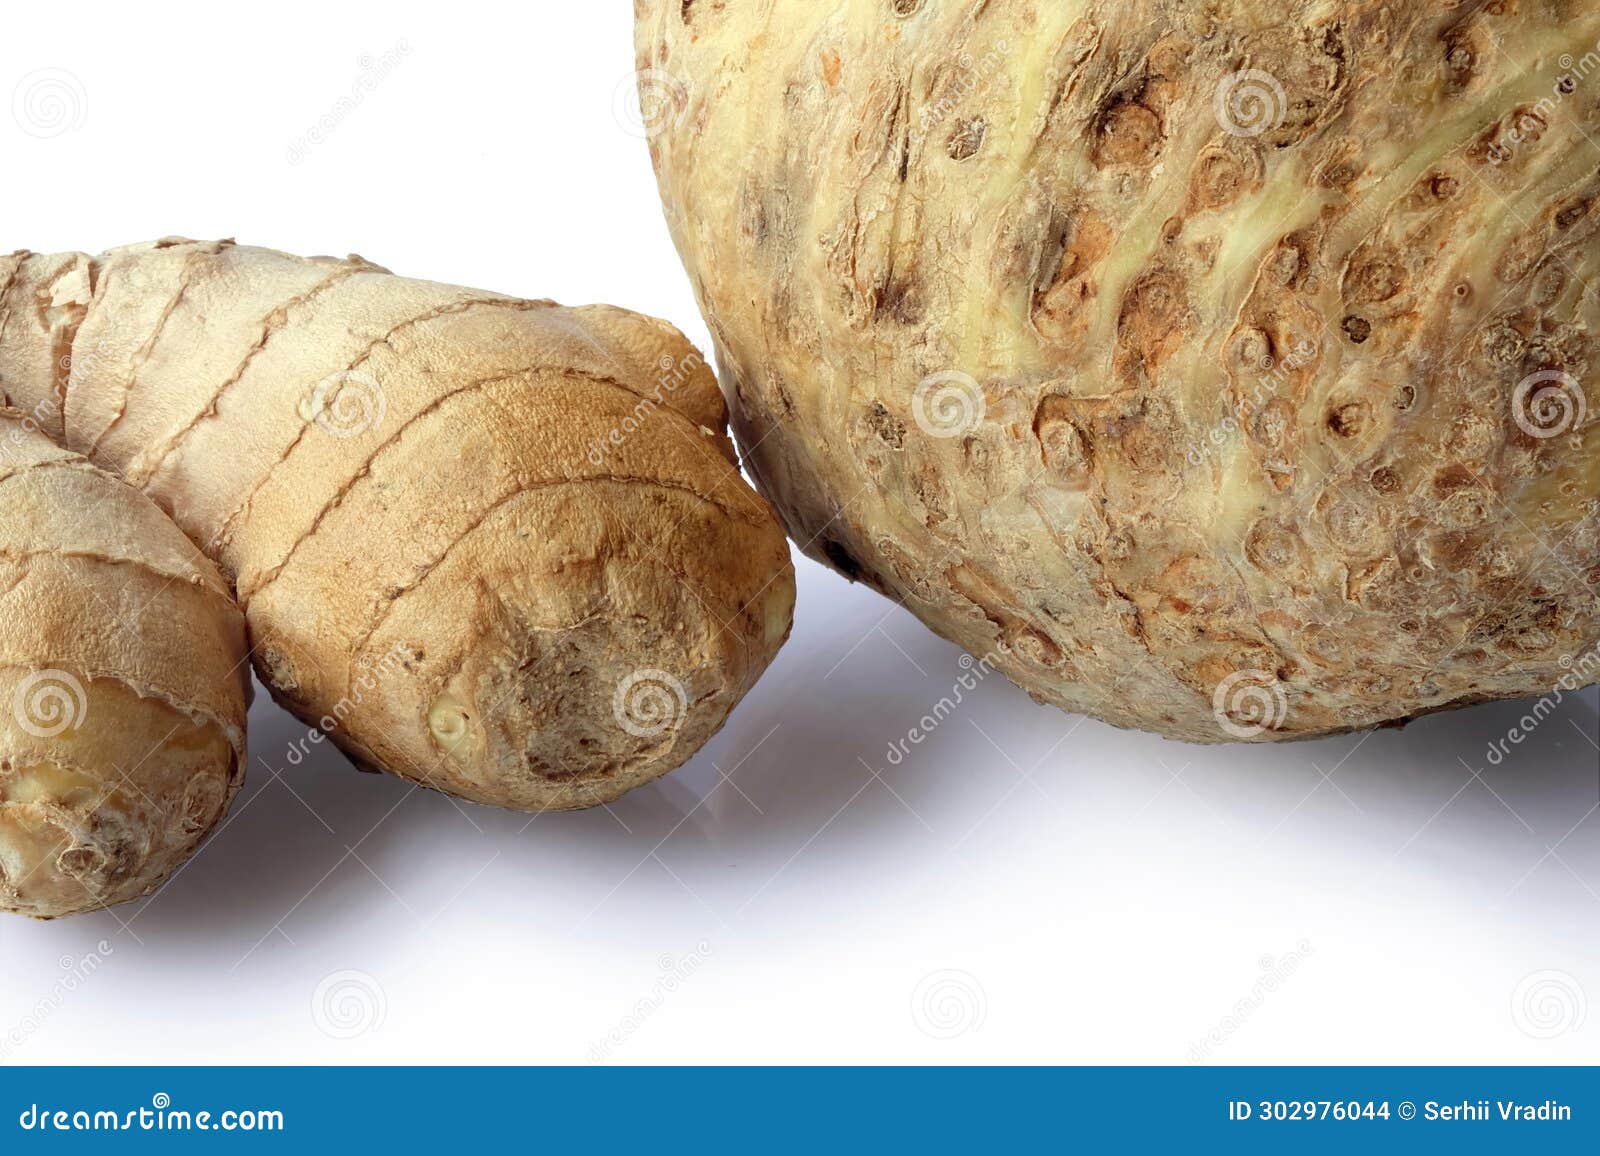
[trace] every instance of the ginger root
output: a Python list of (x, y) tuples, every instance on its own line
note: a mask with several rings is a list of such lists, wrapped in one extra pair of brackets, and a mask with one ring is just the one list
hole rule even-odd
[(218, 572), (151, 501), (77, 455), (56, 447), (21, 412), (0, 409), (0, 909), (45, 918), (96, 909), (147, 894), (189, 857), (219, 820), (242, 780), (249, 684), (243, 620)]
[(668, 324), (607, 306), (576, 308), (398, 277), (361, 259), (305, 258), (230, 243), (171, 239), (102, 253), (18, 254), (0, 260), (0, 386), (49, 435), (150, 496), (217, 565), (244, 609), (255, 668), (278, 702), (326, 734), (356, 761), (474, 801), (536, 811), (598, 805), (679, 765), (717, 730), (786, 638), (795, 586), (785, 539), (770, 510), (740, 479), (715, 378), (691, 345)]

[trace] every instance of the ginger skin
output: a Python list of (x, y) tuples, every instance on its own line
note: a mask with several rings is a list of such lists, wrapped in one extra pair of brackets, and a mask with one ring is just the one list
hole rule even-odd
[(218, 572), (153, 503), (115, 478), (50, 442), (22, 412), (0, 408), (0, 909), (44, 919), (96, 909), (144, 896), (188, 859), (221, 818), (242, 780), (249, 685), (243, 620)]
[(741, 482), (716, 381), (700, 356), (671, 325), (606, 305), (576, 308), (398, 277), (362, 259), (306, 258), (231, 243), (172, 239), (105, 252), (0, 257), (0, 388), (51, 437), (144, 492), (214, 561), (244, 610), (255, 669), (278, 702), (326, 734), (357, 762), (478, 802), (535, 811), (599, 805), (680, 765), (715, 732), (788, 635), (795, 588), (785, 540), (768, 506)]

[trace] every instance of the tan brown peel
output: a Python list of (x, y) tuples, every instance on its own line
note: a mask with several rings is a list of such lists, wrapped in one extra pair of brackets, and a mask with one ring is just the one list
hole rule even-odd
[(13, 287), (1, 298), (0, 383), (53, 436), (144, 490), (213, 558), (244, 606), (257, 669), (278, 700), (362, 763), (480, 802), (536, 811), (602, 803), (679, 765), (715, 732), (788, 635), (795, 589), (785, 541), (769, 507), (740, 480), (715, 379), (694, 349), (671, 325), (607, 306), (575, 308), (398, 277), (361, 259), (305, 258), (223, 242), (166, 241), (91, 256), (14, 254), (0, 273)]
[(653, 91), (679, 96), (653, 123), (652, 150), (669, 219), (715, 338), (736, 428), (758, 482), (808, 552), (897, 599), (1044, 700), (1121, 724), (1197, 741), (1307, 737), (1600, 677), (1600, 293), (1600, 97), (1600, 64), (1600, 10), (1576, 0), (1444, 4), (1421, 0), (1234, 0), (1206, 5), (1168, 0), (860, 0), (690, 5), (636, 0), (639, 69)]
[(242, 780), (248, 677), (243, 620), (217, 571), (154, 504), (115, 478), (48, 441), (26, 414), (0, 408), (0, 909), (45, 918), (102, 908), (147, 894), (189, 857), (218, 822)]

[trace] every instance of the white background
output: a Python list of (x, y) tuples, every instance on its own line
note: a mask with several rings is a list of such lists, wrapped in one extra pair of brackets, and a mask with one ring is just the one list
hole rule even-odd
[[(325, 745), (296, 767), (287, 752), (305, 733), (261, 695), (252, 716), (250, 780), (221, 834), (151, 901), (55, 924), (0, 920), (0, 1058), (9, 1063), (108, 1061), (508, 1062), (885, 1061), (940, 1062), (1558, 1062), (1600, 1059), (1600, 777), (1596, 694), (1570, 699), (1500, 766), (1485, 757), (1527, 706), (1508, 703), (1432, 718), (1404, 730), (1278, 747), (1196, 748), (1043, 709), (994, 676), (899, 766), (885, 753), (962, 675), (957, 653), (887, 601), (803, 560), (795, 637), (722, 734), (685, 769), (605, 810), (535, 818), (479, 808), (350, 769)], [(0, 50), (3, 249), (96, 249), (170, 233), (241, 240), (306, 253), (354, 251), (405, 274), (572, 302), (610, 301), (673, 319), (704, 346), (705, 333), (661, 218), (644, 143), (629, 131), (630, 5), (457, 3), (203, 6), (156, 16), (133, 5), (12, 6)], [(327, 114), (333, 130), (291, 164), (292, 145)], [(358, 79), (387, 52), (399, 62), (370, 92)]]

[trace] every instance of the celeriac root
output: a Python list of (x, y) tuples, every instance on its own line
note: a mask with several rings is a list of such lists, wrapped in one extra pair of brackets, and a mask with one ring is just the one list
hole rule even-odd
[(884, 591), (1045, 702), (1194, 742), (1305, 737), (1600, 680), (1600, 200), (1599, 10), (1593, 2), (1441, 3), (1436, 0), (841, 0), (724, 4), (639, 0), (636, 44), (662, 198), (712, 331), (750, 470), (797, 540), (842, 573)]

